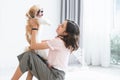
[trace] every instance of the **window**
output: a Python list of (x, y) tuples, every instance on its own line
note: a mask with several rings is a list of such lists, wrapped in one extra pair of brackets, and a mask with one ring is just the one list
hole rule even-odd
[(119, 23), (120, 19), (120, 0), (114, 0), (114, 27), (112, 28), (111, 37), (111, 64), (118, 65), (120, 65), (120, 21)]

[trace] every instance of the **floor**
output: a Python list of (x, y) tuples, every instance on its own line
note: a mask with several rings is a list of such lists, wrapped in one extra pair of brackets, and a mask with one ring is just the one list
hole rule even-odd
[(75, 67), (71, 67), (71, 68), (68, 72), (66, 76), (66, 80), (120, 80), (120, 69), (114, 68), (113, 67), (109, 68), (97, 67), (89, 66), (91, 67), (88, 67), (84, 68), (86, 67), (81, 68)]
[[(87, 66), (83, 67), (82, 67), (78, 65), (79, 66), (69, 66), (69, 68), (67, 72), (65, 80), (120, 80), (120, 68), (108, 67), (110, 68), (99, 67), (91, 66), (85, 67)], [(6, 69), (6, 72), (0, 73), (0, 80), (10, 80), (11, 77), (14, 71), (14, 69), (12, 68), (10, 69)], [(20, 79), (21, 80), (25, 80), (26, 76), (26, 72)], [(33, 80), (37, 80), (34, 76)]]

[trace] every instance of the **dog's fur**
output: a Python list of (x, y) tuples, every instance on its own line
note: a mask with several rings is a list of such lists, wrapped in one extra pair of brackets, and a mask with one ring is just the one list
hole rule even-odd
[(39, 24), (40, 26), (38, 19), (37, 20), (36, 16), (38, 12), (38, 10), (39, 10), (41, 9), (37, 6), (35, 5), (33, 6), (32, 6), (26, 14), (27, 19), (28, 17), (26, 28), (26, 38), (29, 44), (31, 43), (31, 39), (32, 29), (31, 31), (32, 27), (30, 24), (30, 19), (33, 19), (34, 18), (35, 25), (36, 23), (39, 29)]
[[(30, 23), (30, 19), (33, 19), (35, 23), (36, 24), (37, 24), (39, 30), (40, 28), (39, 29), (40, 25), (40, 24), (44, 24), (50, 26), (50, 23), (44, 19), (42, 18), (41, 13), (43, 15), (41, 12), (40, 15), (39, 19), (40, 17), (39, 21), (37, 17), (36, 19), (36, 15), (37, 15), (39, 10), (41, 11), (43, 10), (40, 10), (40, 9), (37, 5), (33, 5), (35, 6), (32, 6), (26, 14), (27, 19), (28, 17), (26, 28), (26, 37), (27, 41), (29, 44), (30, 45), (31, 44), (31, 40), (32, 30), (31, 31), (32, 27), (30, 24), (32, 23)], [(37, 50), (38, 55), (40, 55), (43, 59), (47, 60), (47, 55), (48, 51), (46, 50), (39, 50), (38, 52)], [(30, 50), (30, 48), (28, 47), (26, 47), (25, 50), (26, 51)]]

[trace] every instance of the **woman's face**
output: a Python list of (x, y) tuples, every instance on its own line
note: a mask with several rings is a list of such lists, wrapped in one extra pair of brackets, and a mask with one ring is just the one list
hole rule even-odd
[(65, 30), (66, 32), (67, 21), (64, 21), (62, 24), (58, 25), (58, 29), (57, 27), (56, 31), (58, 35), (66, 35), (66, 34)]

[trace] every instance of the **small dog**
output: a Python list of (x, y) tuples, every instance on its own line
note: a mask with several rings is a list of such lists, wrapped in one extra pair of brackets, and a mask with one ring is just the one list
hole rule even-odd
[[(34, 19), (35, 24), (37, 24), (39, 30), (40, 28), (39, 29), (40, 24), (44, 24), (50, 26), (50, 23), (46, 20), (42, 18), (43, 14), (43, 10), (38, 7), (37, 5), (33, 5), (26, 14), (27, 19), (28, 17), (26, 28), (26, 37), (27, 41), (29, 44), (30, 46), (31, 42), (31, 38), (32, 32), (31, 28), (32, 30), (32, 25), (30, 25), (30, 19)], [(45, 50), (35, 50), (39, 55), (45, 59), (46, 59), (47, 55), (47, 51)], [(30, 50), (29, 46), (28, 48), (27, 46), (25, 50), (26, 51)]]
[(27, 19), (28, 17), (26, 28), (26, 38), (29, 44), (31, 43), (31, 38), (32, 30), (31, 32), (32, 26), (30, 24), (30, 19), (33, 19), (34, 18), (35, 25), (36, 23), (39, 29), (40, 23), (38, 19), (39, 16), (39, 18), (43, 16), (43, 10), (41, 10), (38, 6), (34, 5), (33, 5), (26, 14)]

